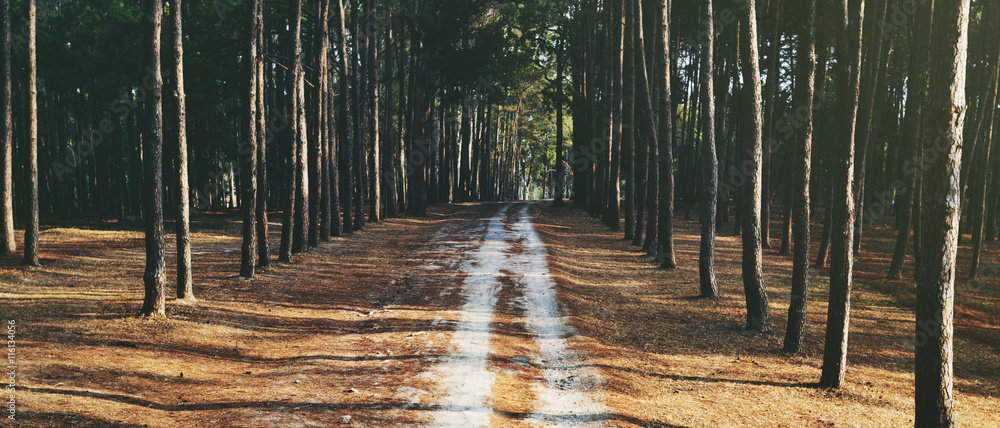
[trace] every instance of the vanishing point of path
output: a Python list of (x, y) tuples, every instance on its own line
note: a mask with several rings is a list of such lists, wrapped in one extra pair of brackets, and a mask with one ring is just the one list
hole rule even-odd
[(475, 427), (502, 426), (601, 426), (606, 414), (600, 391), (601, 379), (596, 370), (585, 362), (585, 356), (573, 351), (569, 342), (577, 333), (567, 323), (556, 297), (556, 288), (548, 269), (545, 246), (538, 236), (529, 216), (530, 204), (509, 204), (501, 207), (492, 218), (465, 224), (451, 230), (446, 225), (426, 250), (453, 256), (432, 264), (434, 255), (428, 257), (428, 274), (440, 278), (459, 278), (452, 287), (441, 288), (443, 295), (451, 295), (461, 305), (442, 314), (454, 324), (448, 354), (424, 373), (438, 390), (427, 422), (435, 426)]

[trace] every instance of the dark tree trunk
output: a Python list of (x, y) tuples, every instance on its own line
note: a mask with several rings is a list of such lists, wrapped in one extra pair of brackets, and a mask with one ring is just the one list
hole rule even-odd
[[(151, 84), (147, 94), (144, 111), (145, 121), (143, 140), (146, 179), (144, 196), (145, 204), (144, 208), (146, 263), (144, 277), (145, 294), (143, 306), (140, 313), (143, 316), (165, 316), (165, 299), (164, 286), (166, 277), (162, 185), (162, 151), (163, 143), (162, 78), (160, 70), (160, 46), (163, 5), (162, 0), (145, 0), (144, 49), (147, 68), (151, 74), (148, 80)], [(34, 0), (29, 0), (29, 16), (31, 32), (29, 37), (30, 61), (31, 66), (29, 88), (32, 99), (34, 99), (34, 19), (35, 11)], [(37, 243), (37, 189), (33, 202), (35, 238)], [(32, 136), (33, 144), (35, 139), (34, 120), (32, 120)], [(37, 169), (33, 168), (34, 181), (37, 186)], [(34, 260), (37, 265), (37, 250), (34, 250)], [(33, 100), (32, 115), (36, 111)], [(26, 248), (26, 263), (29, 255)], [(32, 150), (36, 156), (38, 151)]]
[(344, 233), (352, 233), (355, 229), (353, 219), (352, 204), (353, 188), (352, 184), (353, 178), (353, 165), (350, 132), (349, 101), (348, 94), (350, 93), (347, 42), (345, 7), (343, 0), (337, 0), (338, 39), (339, 77), (340, 94), (338, 100), (338, 107), (337, 122), (339, 154), (343, 155), (338, 160), (342, 190), (340, 194), (340, 206), (343, 210), (344, 221), (343, 227)]
[(925, 152), (939, 155), (928, 157), (924, 171), (920, 262), (917, 273), (915, 376), (915, 427), (950, 427), (955, 425), (953, 381), (953, 327), (955, 270), (960, 209), (959, 186), (963, 129), (966, 109), (965, 84), (970, 0), (936, 0), (933, 11), (933, 35), (929, 51), (932, 62), (929, 75), (926, 129), (940, 130), (939, 138), (924, 141)]
[(242, 204), (243, 214), (243, 240), (241, 250), (241, 262), (240, 277), (250, 279), (254, 277), (257, 257), (257, 198), (258, 194), (257, 171), (258, 130), (257, 75), (260, 58), (259, 40), (262, 30), (258, 17), (262, 12), (262, 0), (251, 0), (248, 4), (247, 22), (249, 29), (245, 43), (246, 53), (244, 68), (244, 117), (244, 141), (239, 154), (244, 163), (242, 167), (243, 177), (243, 200)]
[(837, 66), (838, 94), (844, 94), (838, 100), (839, 104), (837, 125), (839, 129), (835, 168), (832, 172), (834, 193), (832, 209), (831, 265), (829, 303), (823, 365), (820, 386), (838, 388), (843, 385), (846, 369), (849, 316), (853, 261), (853, 233), (855, 217), (853, 192), (854, 168), (854, 144), (859, 94), (864, 0), (843, 0), (843, 7), (836, 23), (838, 31), (838, 57), (843, 59)]
[(795, 252), (793, 262), (792, 285), (787, 326), (783, 350), (792, 353), (800, 351), (807, 310), (810, 263), (810, 190), (813, 123), (813, 104), (816, 66), (815, 19), (816, 0), (807, 0), (808, 17), (802, 25), (798, 43), (796, 102), (799, 106), (796, 110), (795, 117), (804, 117), (806, 121), (802, 125), (796, 139), (799, 145), (795, 148), (794, 211), (793, 235)]
[(268, 268), (270, 264), (270, 248), (268, 234), (269, 228), (267, 211), (270, 185), (267, 172), (267, 150), (268, 144), (265, 99), (265, 69), (264, 62), (265, 43), (265, 29), (263, 19), (263, 5), (261, 5), (261, 12), (257, 17), (257, 25), (261, 30), (258, 34), (257, 45), (261, 55), (257, 62), (258, 66), (255, 83), (257, 87), (256, 95), (257, 111), (257, 134), (256, 138), (257, 144), (258, 187), (257, 206), (257, 233), (258, 243), (257, 268)]
[[(39, 266), (39, 204), (38, 181), (38, 125), (36, 39), (36, 9), (34, 0), (29, 0), (28, 11), (28, 62), (29, 132), (28, 165), (29, 178), (28, 189), (28, 202), (26, 218), (23, 265), (32, 266)], [(157, 18), (155, 24), (157, 34), (159, 34), (159, 18)], [(160, 230), (160, 244), (162, 248), (162, 220)], [(162, 295), (162, 280), (159, 288)], [(158, 43), (156, 58), (158, 65)]]
[(602, 218), (602, 222), (614, 230), (620, 230), (620, 198), (621, 194), (620, 181), (621, 172), (623, 124), (623, 113), (624, 103), (622, 78), (624, 61), (624, 24), (625, 20), (624, 7), (625, 0), (611, 0), (611, 19), (609, 26), (611, 41), (611, 68), (610, 72), (611, 80), (609, 101), (611, 126), (610, 139), (611, 146), (609, 166), (606, 181), (606, 203)]
[(671, 0), (660, 0), (662, 18), (658, 36), (662, 41), (658, 40), (656, 58), (658, 84), (656, 90), (658, 103), (658, 129), (659, 185), (658, 230), (656, 238), (657, 245), (656, 258), (662, 268), (671, 269), (676, 268), (676, 262), (673, 237), (674, 186), (672, 141), (673, 135), (673, 117), (671, 105), (671, 63), (669, 50), (670, 46), (671, 24), (670, 20)]
[(175, 97), (177, 101), (178, 175), (177, 179), (178, 189), (177, 193), (179, 214), (177, 221), (177, 299), (194, 300), (192, 273), (192, 254), (190, 242), (190, 197), (188, 163), (188, 153), (186, 115), (186, 96), (184, 83), (183, 40), (183, 26), (182, 19), (183, 9), (182, 0), (172, 0), (172, 8), (171, 13), (173, 18), (174, 34), (175, 72)]
[(769, 307), (762, 269), (761, 216), (762, 190), (761, 186), (762, 168), (762, 119), (761, 92), (757, 45), (757, 22), (755, 8), (755, 0), (749, 0), (745, 14), (741, 16), (741, 25), (743, 29), (740, 40), (743, 79), (745, 83), (744, 89), (746, 110), (743, 136), (747, 168), (749, 172), (744, 190), (742, 209), (743, 233), (742, 269), (747, 311), (745, 330), (761, 332), (770, 331)]
[(624, 202), (625, 229), (624, 236), (627, 241), (633, 239), (635, 232), (635, 207), (636, 189), (635, 158), (635, 124), (636, 64), (633, 46), (637, 43), (632, 29), (640, 26), (636, 19), (635, 4), (637, 0), (625, 0), (625, 25), (623, 35), (623, 62), (623, 77), (624, 81), (622, 98), (623, 98), (621, 141), (622, 148), (621, 157), (622, 174), (626, 183)]

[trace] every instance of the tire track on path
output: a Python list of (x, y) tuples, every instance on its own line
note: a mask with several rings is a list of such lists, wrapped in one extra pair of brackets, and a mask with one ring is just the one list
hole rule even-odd
[[(545, 246), (536, 233), (528, 212), (529, 204), (510, 204), (502, 207), (489, 221), (482, 239), (475, 233), (469, 233), (464, 244), (471, 257), (459, 266), (459, 273), (466, 275), (460, 290), (466, 301), (457, 311), (456, 329), (450, 340), (451, 353), (428, 374), (439, 386), (442, 396), (430, 414), (430, 423), (435, 426), (478, 427), (521, 425), (526, 426), (602, 426), (607, 414), (600, 395), (601, 378), (595, 369), (587, 365), (583, 357), (572, 350), (567, 339), (577, 335), (560, 312), (556, 298), (555, 285), (548, 271)], [(527, 334), (519, 336), (500, 330), (502, 320), (514, 323)], [(501, 307), (517, 309), (498, 314), (498, 300), (502, 297)], [(511, 357), (511, 349), (530, 354)], [(499, 374), (505, 385), (496, 385)]]

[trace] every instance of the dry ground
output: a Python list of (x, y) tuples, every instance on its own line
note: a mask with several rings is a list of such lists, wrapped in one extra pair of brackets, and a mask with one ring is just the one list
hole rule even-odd
[[(436, 398), (432, 381), (422, 374), (448, 351), (449, 320), (438, 317), (442, 310), (460, 306), (462, 297), (449, 292), (461, 279), (426, 267), (465, 255), (458, 253), (431, 254), (429, 243), (494, 213), (496, 205), (445, 205), (432, 207), (429, 217), (391, 219), (330, 243), (288, 265), (278, 265), (251, 282), (233, 278), (239, 267), (239, 222), (234, 216), (201, 216), (194, 225), (196, 304), (169, 302), (167, 319), (134, 318), (141, 303), (142, 237), (139, 231), (117, 232), (115, 223), (43, 230), (41, 268), (22, 270), (17, 256), (0, 257), (0, 318), (17, 320), (18, 426), (331, 426), (349, 415), (353, 426), (413, 425), (422, 421)], [(814, 270), (804, 352), (798, 355), (780, 354), (789, 289), (790, 257), (764, 252), (775, 333), (754, 336), (739, 331), (744, 317), (738, 263), (739, 240), (723, 225), (717, 264), (722, 297), (714, 301), (696, 299), (698, 234), (696, 223), (677, 220), (678, 270), (656, 270), (652, 260), (579, 211), (542, 204), (532, 211), (540, 237), (549, 245), (549, 266), (576, 327), (584, 334), (572, 342), (588, 354), (605, 379), (604, 393), (614, 426), (912, 426), (913, 287), (908, 280), (883, 280), (893, 231), (883, 226), (869, 232), (857, 266), (847, 386), (837, 391), (815, 389), (821, 359), (827, 270)], [(992, 262), (982, 285), (961, 285), (956, 330), (956, 385), (959, 420), (965, 426), (995, 426), (1000, 414), (1000, 295), (995, 243), (984, 258)], [(512, 408), (496, 425), (505, 426), (519, 409)], [(174, 252), (168, 252), (169, 270), (172, 274)], [(277, 224), (270, 239), (277, 246)]]
[[(712, 427), (723, 426), (786, 426), (904, 427), (913, 425), (914, 289), (910, 281), (884, 279), (896, 233), (883, 225), (868, 231), (856, 265), (846, 387), (836, 391), (815, 388), (821, 369), (829, 269), (812, 269), (809, 310), (803, 352), (792, 356), (781, 352), (790, 291), (791, 257), (778, 254), (779, 240), (772, 239), (775, 250), (765, 250), (765, 273), (774, 331), (763, 336), (741, 332), (745, 317), (740, 269), (740, 238), (732, 236), (732, 223), (722, 225), (718, 241), (716, 267), (721, 296), (718, 300), (698, 299), (699, 224), (676, 219), (678, 270), (660, 271), (652, 260), (614, 232), (572, 208), (555, 208), (543, 203), (535, 219), (540, 234), (549, 246), (551, 271), (561, 286), (561, 298), (571, 306), (579, 329), (592, 339), (588, 348), (608, 383), (607, 396), (615, 411), (652, 425)], [(983, 259), (993, 264), (981, 285), (958, 284), (962, 298), (956, 322), (955, 361), (958, 418), (962, 426), (1000, 427), (1000, 279), (996, 278), (997, 249), (994, 243)], [(966, 273), (970, 251), (963, 247), (959, 275)], [(813, 255), (818, 248), (819, 226), (813, 239)], [(912, 267), (908, 264), (903, 276), (912, 277)], [(771, 227), (776, 236), (780, 226), (776, 220)]]

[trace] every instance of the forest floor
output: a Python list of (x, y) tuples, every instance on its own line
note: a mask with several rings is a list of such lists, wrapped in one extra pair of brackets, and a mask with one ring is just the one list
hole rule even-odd
[[(679, 217), (676, 222), (678, 270), (658, 270), (652, 259), (579, 210), (543, 203), (432, 205), (426, 218), (401, 217), (380, 222), (295, 258), (295, 265), (278, 264), (249, 282), (238, 278), (240, 221), (233, 215), (207, 214), (196, 217), (193, 227), (196, 304), (168, 300), (167, 318), (147, 319), (134, 316), (141, 305), (144, 250), (141, 232), (116, 223), (76, 224), (42, 230), (42, 268), (22, 269), (17, 256), (0, 256), (0, 321), (16, 320), (16, 421), (3, 420), (1, 427), (109, 426), (196, 427), (481, 425), (504, 426), (839, 426), (913, 426), (914, 292), (911, 281), (884, 279), (895, 236), (890, 226), (878, 225), (868, 230), (856, 265), (846, 386), (838, 390), (818, 389), (826, 309), (827, 269), (813, 269), (804, 351), (793, 356), (781, 352), (790, 286), (791, 257), (765, 249), (765, 269), (774, 332), (764, 335), (743, 333), (744, 309), (740, 269), (740, 240), (731, 234), (731, 223), (721, 226), (716, 263), (721, 296), (718, 300), (697, 299), (698, 224)], [(958, 418), (962, 426), (994, 426), (1000, 413), (1000, 248), (993, 242), (985, 252), (982, 282), (957, 284), (955, 383)], [(968, 271), (969, 249), (961, 248), (959, 278)], [(173, 277), (175, 252), (168, 246), (168, 271)], [(272, 224), (271, 242), (277, 247), (279, 225)], [(814, 254), (820, 228), (814, 227)], [(910, 263), (903, 276), (913, 277)]]

